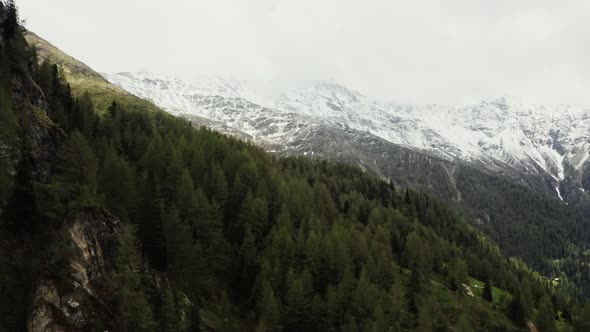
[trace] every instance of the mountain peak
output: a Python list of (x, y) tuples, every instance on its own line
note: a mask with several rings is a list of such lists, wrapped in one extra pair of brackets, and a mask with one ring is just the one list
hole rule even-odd
[(518, 104), (505, 96), (473, 106), (461, 107), (446, 107), (434, 105), (418, 105), (403, 107), (375, 101), (332, 81), (287, 82), (282, 83), (227, 80), (216, 78), (188, 81), (163, 76), (140, 74), (134, 77), (124, 74), (106, 74), (109, 81), (172, 112), (197, 115), (225, 123), (257, 139), (282, 144), (312, 124), (352, 129), (367, 132), (393, 143), (433, 153), (444, 158), (459, 158), (467, 161), (490, 160), (494, 166), (499, 163), (524, 172), (545, 173), (558, 180), (563, 179), (564, 165), (568, 163), (579, 169), (588, 160), (587, 143), (590, 139), (590, 121), (583, 121), (583, 113), (575, 112), (567, 107), (541, 106), (529, 106)]

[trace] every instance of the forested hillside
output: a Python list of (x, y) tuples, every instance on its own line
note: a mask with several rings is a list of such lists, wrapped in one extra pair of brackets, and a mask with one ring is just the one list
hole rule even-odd
[[(403, 188), (407, 187), (426, 192), (438, 198), (476, 228), (481, 231), (497, 244), (505, 255), (518, 257), (548, 278), (559, 278), (560, 285), (568, 290), (570, 295), (585, 299), (590, 295), (590, 277), (588, 252), (590, 232), (586, 210), (583, 205), (568, 204), (539, 190), (541, 178), (519, 178), (513, 174), (499, 173), (479, 168), (465, 162), (445, 160), (379, 139), (357, 131), (351, 140), (352, 130), (340, 132), (324, 126), (318, 126), (303, 139), (298, 139), (291, 143), (298, 155), (308, 151), (314, 151), (313, 159), (337, 160), (359, 165), (372, 174), (389, 179)], [(279, 146), (271, 149), (280, 150)], [(531, 183), (523, 183), (526, 179)]]
[[(496, 247), (430, 195), (400, 188), (363, 173), (358, 167), (300, 158), (277, 158), (252, 145), (205, 129), (195, 129), (189, 122), (158, 111), (117, 103), (117, 93), (107, 110), (96, 110), (91, 93), (74, 96), (58, 65), (47, 62), (37, 65), (37, 53), (25, 43), (13, 1), (0, 7), (1, 26), (0, 55), (0, 163), (0, 291), (0, 330), (131, 331), (195, 331), (199, 330), (318, 331), (512, 331), (525, 330), (530, 320), (542, 331), (588, 330), (590, 306), (581, 307), (519, 260), (505, 258)], [(82, 218), (87, 226), (83, 234), (113, 231), (114, 237), (105, 241), (101, 273), (83, 276), (83, 285), (69, 283), (78, 266), (71, 263), (80, 257), (72, 226)], [(31, 311), (44, 280), (56, 281), (55, 292), (42, 315)], [(66, 302), (67, 310), (61, 312), (63, 295), (80, 286), (94, 291), (77, 302)], [(51, 322), (42, 329), (36, 328), (38, 322)]]

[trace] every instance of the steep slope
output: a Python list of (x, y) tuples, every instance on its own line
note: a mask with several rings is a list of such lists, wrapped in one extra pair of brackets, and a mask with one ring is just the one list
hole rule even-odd
[[(264, 83), (206, 78), (193, 82), (145, 73), (104, 74), (107, 79), (137, 95), (151, 100), (171, 113), (192, 119), (197, 115), (248, 134), (254, 142), (275, 153), (304, 155), (356, 163), (372, 173), (394, 181), (397, 185), (419, 188), (456, 202), (459, 209), (465, 211), (467, 219), (498, 242), (507, 254), (521, 256), (548, 275), (556, 272), (551, 265), (566, 258), (587, 259), (583, 253), (589, 244), (579, 232), (585, 228), (583, 215), (590, 212), (589, 198), (585, 186), (589, 184), (588, 141), (588, 110), (564, 106), (550, 107), (511, 104), (502, 99), (472, 106), (455, 108), (435, 106), (401, 106), (378, 102), (332, 83), (316, 82), (284, 87), (270, 87)], [(568, 267), (568, 275), (573, 278), (578, 268)], [(543, 208), (532, 211), (528, 204), (537, 204)], [(554, 201), (566, 199), (569, 208)], [(538, 229), (539, 222), (547, 229)], [(576, 248), (573, 252), (563, 248)]]
[[(579, 263), (589, 260), (585, 253), (589, 236), (580, 209), (560, 203), (555, 188), (555, 178), (545, 171), (533, 172), (535, 166), (526, 172), (511, 166), (506, 162), (491, 158), (466, 161), (440, 151), (420, 149), (393, 143), (365, 130), (359, 130), (346, 125), (346, 121), (366, 123), (369, 129), (376, 124), (359, 116), (343, 120), (342, 112), (335, 104), (358, 103), (364, 97), (331, 84), (325, 84), (312, 90), (323, 94), (306, 101), (305, 93), (300, 91), (297, 97), (279, 96), (281, 100), (289, 99), (291, 103), (310, 104), (304, 107), (285, 107), (286, 111), (278, 108), (283, 102), (273, 101), (272, 96), (246, 91), (252, 86), (218, 79), (205, 79), (190, 85), (173, 78), (154, 78), (150, 75), (117, 74), (117, 78), (138, 89), (134, 93), (162, 103), (170, 113), (188, 118), (195, 124), (202, 125), (255, 142), (270, 151), (283, 155), (305, 155), (320, 159), (325, 158), (353, 163), (374, 174), (392, 181), (401, 188), (411, 187), (433, 193), (463, 213), (466, 220), (482, 230), (500, 245), (505, 253), (523, 258), (546, 276), (559, 277), (562, 285), (567, 285), (575, 294), (588, 294), (590, 282), (586, 277), (587, 265)], [(411, 129), (419, 123), (416, 119), (398, 117), (393, 120), (386, 115), (399, 132), (438, 139), (433, 131), (414, 133)], [(567, 177), (560, 185), (584, 197), (584, 192), (579, 189), (580, 178), (572, 179)], [(326, 95), (333, 101), (331, 106), (320, 106), (322, 117), (314, 116), (313, 107), (323, 100), (325, 105)], [(132, 108), (141, 109), (142, 101), (136, 97), (137, 104), (129, 104)], [(112, 98), (119, 100), (127, 94), (113, 93)], [(365, 104), (363, 113), (372, 114), (373, 110), (366, 110), (370, 102)], [(279, 105), (275, 108), (260, 106), (264, 103)], [(351, 117), (352, 108), (349, 104), (346, 117)], [(563, 196), (572, 202), (571, 196), (562, 191)], [(415, 141), (411, 135), (404, 139)], [(444, 151), (453, 151), (451, 145)], [(258, 100), (259, 104), (249, 100)]]
[[(0, 247), (2, 260), (9, 260), (11, 265), (1, 264), (0, 329), (14, 331), (138, 331), (255, 330), (316, 331), (354, 329), (451, 330), (460, 324), (474, 330), (523, 331), (539, 300), (555, 296), (556, 304), (547, 310), (552, 318), (559, 311), (572, 311), (561, 292), (517, 260), (509, 260), (432, 196), (411, 191), (402, 192), (352, 166), (313, 161), (303, 158), (276, 158), (249, 144), (206, 130), (193, 128), (188, 121), (157, 111), (127, 109), (115, 105), (107, 112), (95, 113), (90, 95), (73, 98), (58, 70), (48, 76), (44, 65), (38, 73), (33, 67), (24, 79), (37, 78), (37, 100), (47, 100), (46, 122), (63, 135), (49, 164), (47, 176), (33, 183), (30, 169), (20, 161), (7, 205), (0, 217), (0, 241), (12, 244)], [(481, 286), (483, 279), (493, 279), (497, 288), (487, 282), (490, 298), (476, 298), (465, 284)], [(48, 146), (42, 136), (25, 134), (40, 147)], [(17, 86), (11, 97), (28, 90)], [(28, 323), (15, 313), (27, 312)], [(17, 289), (8, 286), (22, 283), (28, 284)], [(17, 271), (12, 264), (28, 267)]]
[[(288, 145), (290, 139), (312, 124), (320, 124), (336, 129), (348, 128), (366, 132), (397, 144), (448, 159), (458, 159), (499, 171), (540, 178), (544, 191), (562, 199), (571, 196), (572, 200), (585, 190), (586, 181), (583, 176), (587, 169), (590, 147), (590, 110), (566, 106), (521, 105), (508, 102), (504, 99), (462, 107), (456, 107), (399, 105), (377, 101), (333, 83), (321, 82), (307, 82), (284, 87), (276, 82), (258, 82), (204, 78), (191, 83), (170, 77), (145, 73), (104, 74), (108, 80), (134, 94), (150, 100), (174, 114), (183, 113), (197, 115), (221, 122), (247, 133), (263, 144)], [(567, 179), (568, 185), (560, 186)], [(571, 188), (574, 182), (578, 188)]]
[(119, 87), (111, 84), (107, 81), (99, 74), (85, 64), (66, 54), (56, 47), (31, 31), (26, 31), (24, 36), (29, 45), (37, 50), (38, 56), (40, 61), (46, 61), (60, 64), (60, 68), (64, 76), (68, 81), (74, 95), (79, 96), (86, 92), (90, 93), (94, 96), (93, 100), (99, 112), (104, 112), (111, 105), (113, 95), (117, 96), (117, 102), (127, 107), (141, 108), (145, 109), (154, 110), (157, 108), (152, 104), (131, 94)]

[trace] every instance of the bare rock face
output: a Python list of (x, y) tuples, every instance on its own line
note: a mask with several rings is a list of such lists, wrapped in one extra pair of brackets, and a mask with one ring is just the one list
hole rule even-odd
[(114, 237), (119, 227), (119, 220), (104, 210), (88, 210), (75, 213), (66, 220), (68, 238), (66, 240), (73, 249), (73, 253), (66, 276), (59, 279), (50, 276), (44, 277), (39, 280), (33, 295), (32, 306), (27, 322), (27, 329), (32, 332), (85, 331), (91, 330), (90, 326), (95, 327), (94, 320), (109, 314), (110, 310), (102, 295), (109, 292), (107, 281), (113, 269), (110, 264), (114, 243)]

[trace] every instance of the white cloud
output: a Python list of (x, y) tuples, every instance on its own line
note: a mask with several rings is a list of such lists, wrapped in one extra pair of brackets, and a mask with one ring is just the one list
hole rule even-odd
[(284, 81), (307, 79), (332, 79), (366, 94), (385, 99), (416, 103), (464, 103), (505, 96), (533, 103), (568, 103), (590, 105), (590, 62), (590, 45), (585, 41), (590, 32), (590, 21), (583, 16), (590, 11), (590, 3), (586, 1), (502, 0), (491, 1), (471, 0), (394, 1), (378, 0), (154, 0), (20, 0), (21, 15), (27, 19), (28, 27), (69, 53), (100, 71), (129, 71), (144, 70), (192, 77), (202, 73)]

